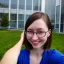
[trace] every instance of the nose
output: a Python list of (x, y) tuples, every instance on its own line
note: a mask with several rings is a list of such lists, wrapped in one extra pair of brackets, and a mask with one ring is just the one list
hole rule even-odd
[(32, 37), (32, 40), (37, 40), (38, 38), (35, 32)]

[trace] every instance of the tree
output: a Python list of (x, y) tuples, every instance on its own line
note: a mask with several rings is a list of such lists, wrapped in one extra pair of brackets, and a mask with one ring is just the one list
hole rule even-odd
[(4, 27), (8, 27), (9, 26), (9, 22), (7, 14), (3, 14), (2, 17), (1, 26)]

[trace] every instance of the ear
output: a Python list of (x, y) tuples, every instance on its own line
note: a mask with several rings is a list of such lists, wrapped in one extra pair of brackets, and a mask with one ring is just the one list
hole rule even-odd
[(49, 37), (51, 34), (51, 28), (47, 33), (47, 37)]

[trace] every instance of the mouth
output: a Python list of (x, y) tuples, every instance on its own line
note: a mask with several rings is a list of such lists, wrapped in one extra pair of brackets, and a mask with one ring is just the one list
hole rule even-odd
[(33, 45), (36, 46), (40, 43), (38, 42), (32, 42)]

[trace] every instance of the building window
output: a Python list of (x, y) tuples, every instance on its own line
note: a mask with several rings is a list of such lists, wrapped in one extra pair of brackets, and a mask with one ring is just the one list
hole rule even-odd
[(11, 14), (11, 20), (17, 20), (17, 14)]
[(17, 23), (17, 21), (13, 20), (15, 21), (10, 21), (10, 28), (12, 28), (16, 29)]
[(25, 9), (25, 0), (19, 0), (19, 9)]
[(24, 20), (24, 14), (19, 14), (18, 17), (19, 20)]
[(32, 10), (32, 0), (26, 0), (26, 10)]
[(28, 19), (30, 15), (26, 15), (26, 21)]
[(33, 0), (33, 10), (38, 11), (38, 0)]
[(64, 32), (63, 31), (64, 24), (61, 24), (60, 28), (60, 32)]
[(0, 8), (8, 8), (9, 6), (9, 0), (0, 0)]
[(19, 19), (18, 24), (18, 28), (21, 29), (19, 28), (23, 29), (24, 27), (24, 14), (19, 14), (18, 17), (18, 21)]
[(26, 17), (25, 24), (30, 15), (26, 14)]
[(56, 24), (56, 28), (59, 28), (59, 24)]
[(17, 9), (17, 0), (11, 0), (11, 8), (13, 9)]
[(39, 6), (39, 11), (41, 11), (41, 7), (42, 5), (41, 4), (42, 0), (38, 0), (40, 1)]
[(56, 23), (59, 23), (59, 19), (60, 13), (59, 15), (60, 11), (60, 5), (59, 5), (57, 6), (56, 7)]
[(23, 29), (24, 27), (24, 21), (18, 21), (18, 28), (21, 29), (19, 28)]

